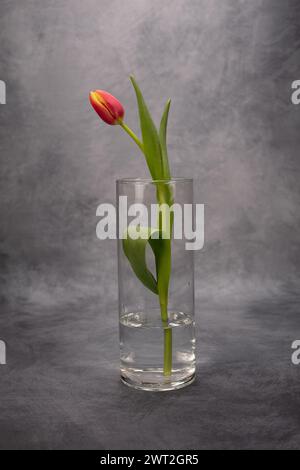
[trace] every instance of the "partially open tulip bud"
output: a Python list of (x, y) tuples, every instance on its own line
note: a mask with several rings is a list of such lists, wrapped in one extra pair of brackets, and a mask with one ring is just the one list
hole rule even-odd
[(97, 90), (90, 92), (90, 100), (91, 104), (96, 112), (103, 121), (110, 125), (114, 125), (119, 124), (122, 120), (124, 116), (124, 109), (121, 103), (113, 96), (107, 92), (102, 90)]

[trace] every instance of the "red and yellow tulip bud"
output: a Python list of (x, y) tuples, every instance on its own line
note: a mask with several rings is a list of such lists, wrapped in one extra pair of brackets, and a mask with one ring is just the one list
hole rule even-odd
[(92, 106), (99, 116), (103, 121), (110, 125), (114, 125), (119, 124), (122, 122), (125, 112), (122, 104), (113, 96), (107, 92), (102, 90), (97, 90), (89, 92), (90, 102)]

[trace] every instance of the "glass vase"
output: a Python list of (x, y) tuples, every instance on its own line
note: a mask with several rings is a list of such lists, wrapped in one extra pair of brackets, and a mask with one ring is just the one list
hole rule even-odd
[(193, 225), (194, 212), (193, 205), (193, 180), (185, 178), (177, 178), (167, 181), (156, 181), (145, 179), (122, 179), (117, 181), (118, 282), (119, 292), (120, 369), (122, 382), (137, 389), (156, 391), (165, 391), (181, 388), (193, 382), (195, 375), (195, 333), (194, 310), (194, 264), (193, 249), (187, 249), (186, 233)]

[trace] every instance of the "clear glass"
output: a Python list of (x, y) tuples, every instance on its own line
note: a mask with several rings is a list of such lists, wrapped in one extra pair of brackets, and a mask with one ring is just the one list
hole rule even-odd
[[(157, 215), (150, 219), (151, 209), (163, 201), (158, 194), (171, 194), (172, 203), (177, 204), (177, 223), (180, 218), (180, 209), (185, 216), (185, 205), (189, 205), (191, 209), (190, 219), (194, 217), (193, 200), (193, 179), (176, 178), (169, 181), (155, 181), (143, 179), (123, 179), (117, 181), (118, 231), (118, 271), (120, 338), (120, 358), (121, 380), (128, 385), (138, 389), (154, 391), (163, 391), (181, 388), (193, 382), (195, 375), (195, 332), (194, 309), (194, 260), (193, 251), (186, 249), (186, 240), (184, 236), (184, 222), (182, 226), (182, 238), (178, 229), (178, 225), (172, 224), (170, 246), (171, 274), (169, 280), (166, 312), (162, 312), (161, 297), (142, 283), (135, 273), (131, 263), (125, 254), (123, 237), (128, 224), (135, 225), (136, 215), (132, 205), (141, 204), (148, 210), (148, 216), (140, 225), (153, 228)], [(158, 275), (156, 271), (156, 258), (147, 239), (145, 243), (146, 264), (156, 280)], [(185, 222), (188, 215), (180, 220)], [(137, 253), (134, 246), (133, 257)], [(194, 227), (194, 221), (190, 221)]]

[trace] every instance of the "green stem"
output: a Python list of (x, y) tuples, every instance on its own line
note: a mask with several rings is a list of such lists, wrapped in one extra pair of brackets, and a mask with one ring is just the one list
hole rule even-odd
[(170, 376), (172, 372), (172, 329), (167, 327), (164, 331), (164, 376)]
[[(172, 330), (168, 325), (168, 289), (170, 273), (171, 259), (171, 240), (172, 222), (171, 220), (170, 239), (165, 239), (164, 258), (164, 265), (169, 266), (169, 270), (167, 267), (167, 273), (157, 273), (157, 277), (161, 315), (162, 322), (164, 327), (164, 359), (163, 372), (165, 376), (170, 376), (172, 372)], [(124, 130), (134, 141), (138, 146), (144, 155), (145, 155), (143, 143), (139, 139), (135, 133), (121, 120), (118, 120), (119, 124)], [(158, 203), (161, 204), (166, 203), (166, 199), (165, 188), (158, 185), (157, 190), (157, 195)], [(162, 225), (162, 220), (159, 221), (159, 226)], [(162, 214), (162, 218), (167, 216), (166, 214)]]
[(138, 146), (144, 155), (144, 148), (143, 144), (139, 139), (135, 133), (121, 120), (118, 120), (119, 124), (124, 130), (134, 141)]
[[(161, 315), (162, 322), (164, 329), (164, 363), (163, 370), (164, 376), (170, 376), (172, 372), (172, 330), (169, 326), (168, 321), (168, 296), (166, 299), (163, 292), (159, 292), (160, 303)], [(162, 299), (166, 303), (162, 303)]]
[[(169, 283), (171, 271), (171, 235), (173, 222), (171, 217), (168, 238), (162, 240), (163, 244), (162, 259), (160, 264), (160, 268), (157, 273), (157, 278), (159, 299), (160, 303), (161, 317), (164, 328), (164, 363), (163, 372), (165, 376), (170, 376), (172, 372), (172, 330), (168, 325), (168, 297)], [(171, 200), (168, 201), (170, 195), (165, 193), (169, 191), (166, 187), (158, 183), (157, 188), (157, 197), (159, 205), (163, 204), (167, 204), (170, 206)], [(162, 210), (159, 214), (159, 222), (158, 222), (160, 230), (162, 230), (164, 226), (163, 222), (169, 215)]]

